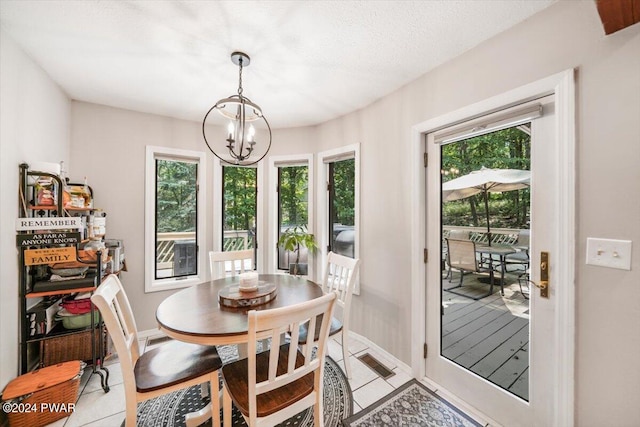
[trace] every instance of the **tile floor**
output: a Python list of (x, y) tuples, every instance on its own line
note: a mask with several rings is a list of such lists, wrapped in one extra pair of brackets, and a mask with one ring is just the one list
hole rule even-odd
[[(86, 372), (81, 381), (79, 398), (76, 404), (75, 412), (70, 416), (48, 425), (48, 427), (78, 427), (82, 426), (99, 427), (108, 427), (119, 426), (124, 419), (124, 409), (125, 405), (123, 379), (118, 361), (107, 364), (110, 374), (109, 380), (110, 392), (105, 394), (100, 386), (100, 379), (98, 375), (91, 375), (90, 371)], [(376, 401), (411, 379), (410, 375), (399, 368), (388, 355), (382, 354), (353, 338), (349, 344), (349, 350), (353, 377), (350, 381), (354, 399), (354, 414)], [(378, 374), (360, 361), (357, 357), (367, 352), (396, 374), (386, 380), (382, 379)], [(340, 342), (332, 339), (329, 343), (328, 353), (340, 366), (344, 370), (342, 350)], [(141, 348), (146, 349), (146, 340), (141, 342)]]

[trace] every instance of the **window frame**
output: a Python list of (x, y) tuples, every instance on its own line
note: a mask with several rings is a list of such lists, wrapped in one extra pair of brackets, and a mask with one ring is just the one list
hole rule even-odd
[[(207, 234), (206, 207), (207, 203), (206, 196), (206, 156), (204, 152), (155, 146), (146, 146), (145, 165), (145, 293), (155, 292), (188, 287), (206, 281), (208, 268), (204, 247)], [(156, 226), (155, 222), (156, 214), (156, 159), (193, 162), (197, 164), (197, 224), (196, 243), (198, 267), (195, 275), (155, 279), (156, 259)]]
[[(315, 192), (314, 154), (304, 154), (277, 156), (271, 156), (269, 159), (269, 192), (268, 196), (269, 210), (268, 215), (269, 233), (268, 240), (269, 248), (274, 248), (274, 251), (267, 251), (267, 269), (270, 274), (288, 274), (288, 272), (278, 269), (277, 247), (278, 235), (278, 195), (277, 191), (278, 181), (278, 170), (280, 167), (295, 166), (307, 166), (308, 178), (308, 198), (307, 209), (308, 221), (307, 228), (308, 232), (313, 233), (318, 237), (315, 227), (315, 198), (313, 193)], [(308, 267), (308, 273), (307, 277), (315, 278), (315, 268), (317, 256), (313, 254), (309, 254)]]
[[(321, 266), (320, 271), (324, 271), (324, 265), (326, 264), (328, 253), (327, 249), (330, 241), (328, 220), (329, 218), (329, 197), (328, 193), (329, 163), (341, 160), (354, 159), (354, 184), (355, 188), (354, 203), (354, 226), (355, 230), (354, 249), (354, 258), (360, 259), (360, 214), (361, 198), (360, 183), (361, 179), (360, 168), (360, 143), (357, 143), (317, 153), (318, 155), (317, 161), (318, 179), (317, 195), (318, 207), (318, 213), (317, 220), (319, 225), (317, 234), (319, 247), (318, 254), (318, 261)], [(358, 274), (355, 282), (353, 294), (360, 295), (360, 278)]]

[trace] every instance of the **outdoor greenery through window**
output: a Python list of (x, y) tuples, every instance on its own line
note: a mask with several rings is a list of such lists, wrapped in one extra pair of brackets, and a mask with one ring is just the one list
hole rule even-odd
[(197, 221), (198, 191), (197, 182), (198, 166), (196, 162), (156, 159), (156, 191), (155, 226), (156, 230), (155, 249), (156, 268), (155, 273), (155, 279), (180, 277), (197, 274), (198, 267), (197, 234)]
[[(491, 133), (442, 146), (442, 183), (484, 168), (493, 169), (507, 169), (530, 170), (530, 135), (527, 127), (520, 126)], [(501, 193), (491, 193), (488, 199), (490, 224), (490, 228), (511, 228), (516, 229), (529, 228), (530, 188), (518, 190)], [(442, 223), (451, 226), (486, 227), (486, 219), (483, 197), (483, 193), (469, 197), (444, 203), (442, 210)]]
[(223, 236), (222, 245), (223, 251), (234, 251), (248, 249), (256, 249), (257, 183), (257, 169), (249, 167), (223, 166), (223, 189), (222, 193), (223, 201), (222, 219), (223, 223)]
[[(290, 166), (278, 167), (278, 238), (287, 230), (296, 227), (301, 227), (307, 230), (308, 224), (308, 166)], [(294, 263), (296, 259), (296, 254), (278, 247), (278, 269), (283, 270), (289, 270), (289, 263)], [(308, 263), (308, 253), (307, 249), (301, 247), (299, 263)]]
[(329, 226), (330, 250), (336, 253), (353, 258), (355, 257), (355, 249), (354, 245), (355, 239), (355, 159), (350, 159), (329, 163)]

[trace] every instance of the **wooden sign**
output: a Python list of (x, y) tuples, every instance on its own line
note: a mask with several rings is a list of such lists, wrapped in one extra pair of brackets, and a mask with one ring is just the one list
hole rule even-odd
[(82, 229), (82, 217), (48, 217), (46, 218), (18, 218), (16, 221), (16, 231), (40, 230), (73, 229)]
[(37, 265), (55, 263), (67, 262), (76, 260), (76, 248), (72, 246), (70, 247), (38, 249), (28, 249), (24, 251), (25, 265)]
[(49, 233), (27, 234), (17, 234), (16, 243), (18, 247), (25, 247), (39, 245), (65, 245), (76, 244), (80, 242), (80, 233), (76, 232), (66, 232), (62, 233)]

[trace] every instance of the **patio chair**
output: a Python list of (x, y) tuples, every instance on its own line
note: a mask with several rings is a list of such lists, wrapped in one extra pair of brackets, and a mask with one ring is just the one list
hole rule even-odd
[[(494, 282), (493, 266), (489, 265), (486, 267), (482, 266), (478, 261), (475, 242), (468, 240), (460, 240), (447, 238), (448, 258), (450, 268), (460, 271), (460, 280), (459, 284), (445, 290), (452, 293), (477, 300), (492, 294)], [(488, 294), (477, 297), (473, 297), (463, 293), (459, 293), (452, 290), (463, 287), (464, 273), (488, 273), (489, 277), (490, 289)]]
[(530, 261), (529, 253), (530, 237), (530, 230), (520, 230), (517, 240), (513, 247), (518, 251), (506, 256), (506, 263), (507, 271), (509, 266), (521, 267), (524, 273), (528, 270)]
[[(246, 250), (234, 251), (209, 251), (210, 271), (212, 279), (221, 278), (227, 276), (227, 275), (234, 276), (239, 273), (243, 273), (247, 270), (253, 270), (254, 249), (244, 249)], [(226, 268), (228, 261), (231, 265), (231, 268), (229, 272)], [(247, 269), (246, 264), (247, 259), (250, 263), (251, 267)]]
[[(284, 421), (309, 407), (314, 406), (314, 426), (323, 426), (323, 376), (330, 320), (335, 306), (336, 294), (332, 292), (315, 299), (290, 306), (267, 310), (252, 310), (248, 312), (248, 339), (249, 347), (248, 358), (227, 364), (222, 369), (224, 426), (231, 426), (231, 402), (241, 412), (250, 427), (265, 426), (273, 426)], [(309, 322), (314, 330), (318, 319), (322, 319), (319, 326), (320, 332), (316, 355), (312, 358), (312, 337), (303, 342), (298, 333), (299, 327), (303, 322)], [(267, 337), (271, 337), (271, 348), (267, 351), (256, 354), (256, 339)], [(292, 330), (290, 343), (284, 343), (283, 332)], [(298, 348), (298, 344), (307, 344), (307, 350), (302, 354)]]
[[(360, 260), (351, 258), (331, 252), (329, 252), (327, 259), (322, 286), (324, 293), (336, 292), (338, 296), (336, 303), (341, 310), (340, 320), (334, 316), (331, 320), (329, 336), (334, 337), (341, 336), (342, 351), (346, 374), (348, 378), (352, 378), (350, 361), (348, 349), (349, 345), (350, 308), (353, 290), (360, 263)], [(309, 325), (306, 323), (301, 326), (299, 333), (301, 342), (306, 342), (309, 331)], [(312, 342), (318, 342), (320, 334), (319, 327), (320, 319), (316, 324), (315, 336)], [(305, 351), (303, 344), (303, 352)]]
[[(471, 235), (469, 231), (467, 230), (454, 229), (449, 231), (448, 236), (449, 239), (464, 240), (470, 240)], [(444, 278), (449, 280), (452, 276), (452, 272), (451, 267), (449, 263), (448, 250), (448, 246), (445, 241), (443, 249), (443, 258), (445, 262), (447, 270), (447, 274)]]
[[(506, 256), (505, 260), (507, 271), (509, 266), (513, 266), (522, 268), (522, 271), (518, 277), (518, 283), (520, 287), (521, 293), (525, 299), (528, 299), (529, 285), (529, 278), (530, 258), (529, 254), (530, 240), (530, 230), (520, 230), (517, 240), (513, 248), (516, 248), (517, 252)], [(528, 290), (526, 293), (523, 289), (523, 283)]]
[[(96, 290), (91, 299), (100, 312), (115, 347), (122, 369), (124, 380), (126, 411), (125, 426), (135, 427), (137, 418), (137, 403), (185, 388), (205, 383), (209, 383), (213, 390), (218, 390), (218, 371), (223, 365), (215, 347), (184, 343), (173, 340), (140, 355), (136, 323), (127, 296), (117, 276), (112, 274), (108, 276)], [(219, 427), (219, 403), (219, 399), (212, 399), (213, 426)], [(196, 425), (189, 417), (186, 421), (187, 426)]]

